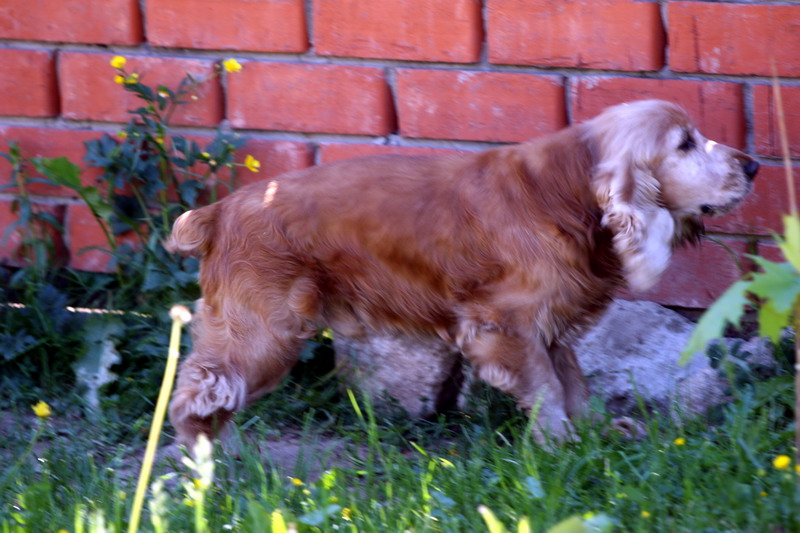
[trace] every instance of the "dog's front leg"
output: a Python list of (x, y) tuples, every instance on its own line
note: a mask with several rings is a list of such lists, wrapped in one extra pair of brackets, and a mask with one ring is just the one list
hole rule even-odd
[(490, 325), (472, 326), (460, 336), (458, 344), (464, 354), (476, 368), (479, 377), (493, 386), (515, 397), (520, 407), (528, 411), (534, 410), (537, 418), (534, 427), (535, 436), (539, 442), (543, 442), (545, 433), (559, 441), (572, 438), (572, 426), (567, 415), (564, 389), (546, 349), (540, 341), (510, 332), (504, 332)]

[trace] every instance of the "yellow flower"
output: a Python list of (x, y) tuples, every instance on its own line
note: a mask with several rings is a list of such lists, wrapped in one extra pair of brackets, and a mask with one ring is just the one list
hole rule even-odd
[(800, 474), (800, 464), (796, 465), (795, 466), (795, 472), (798, 474)]
[(309, 496), (311, 495), (311, 491), (307, 489), (303, 489), (303, 491), (302, 491), (304, 495)]
[(348, 507), (346, 507), (342, 509), (342, 518), (347, 521), (350, 521), (352, 518), (352, 510)]
[(645, 510), (641, 511), (641, 516), (644, 518), (649, 518), (651, 517), (651, 513)]
[(210, 155), (208, 152), (201, 152), (201, 156), (206, 159), (210, 159), (211, 156)]
[(767, 472), (763, 469), (759, 469), (758, 471), (757, 469), (757, 475), (761, 477), (762, 477), (766, 476)]
[(788, 468), (791, 464), (791, 458), (786, 455), (778, 455), (773, 461), (773, 465), (776, 469), (780, 470), (784, 470)]
[(339, 501), (338, 497), (332, 496), (329, 499), (329, 503), (335, 504), (339, 502)]
[(56, 532), (58, 533), (69, 533), (69, 531), (64, 529), (61, 529)]
[(587, 512), (582, 515), (584, 520), (590, 520), (590, 519), (594, 518), (595, 514), (596, 513), (589, 511), (591, 512)]
[(121, 139), (126, 139), (128, 136), (127, 132), (123, 131), (119, 131), (117, 134), (117, 136)]
[(169, 93), (166, 91), (163, 90), (158, 92), (158, 96), (159, 96), (166, 99), (167, 98), (169, 97)]
[(764, 498), (768, 496), (768, 493), (764, 491), (761, 491), (760, 493), (760, 497)]
[(132, 73), (125, 79), (124, 83), (127, 84), (134, 84), (138, 83), (139, 79), (139, 74), (137, 73)]
[(301, 479), (297, 478), (291, 478), (291, 483), (296, 486), (300, 486), (304, 485), (304, 483)]
[(160, 144), (164, 144), (165, 140), (162, 136), (158, 136), (157, 138), (156, 136), (156, 142)]
[(195, 488), (200, 489), (204, 489), (208, 488), (203, 482), (202, 480), (198, 478), (194, 478), (193, 480), (193, 484)]
[(126, 58), (122, 56), (114, 56), (110, 62), (110, 64), (113, 68), (118, 69), (122, 69), (125, 67), (126, 63)]
[(193, 507), (195, 506), (195, 502), (192, 500), (188, 499), (184, 499), (183, 502), (183, 504), (189, 507)]
[(126, 82), (126, 80), (124, 76), (118, 74), (114, 76), (114, 82), (118, 84), (122, 84)]
[(32, 406), (32, 408), (37, 417), (44, 419), (44, 418), (48, 418), (51, 414), (51, 408), (47, 403), (43, 401), (39, 401), (38, 403)]
[(258, 172), (262, 164), (251, 155), (247, 155), (245, 159), (244, 164), (247, 168), (253, 172)]
[(677, 446), (682, 446), (686, 444), (686, 439), (682, 437), (679, 437), (674, 440), (674, 444)]
[(119, 500), (124, 500), (127, 498), (127, 494), (125, 491), (119, 490), (117, 494)]
[(234, 72), (232, 73), (239, 72), (242, 68), (242, 66), (236, 59), (230, 58), (222, 62), (223, 66), (226, 72)]

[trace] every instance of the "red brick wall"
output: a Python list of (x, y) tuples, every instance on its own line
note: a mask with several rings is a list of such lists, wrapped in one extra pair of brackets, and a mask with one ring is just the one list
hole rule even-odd
[[(67, 156), (79, 163), (85, 139), (118, 130), (132, 102), (114, 82), (108, 61), (116, 53), (128, 57), (128, 69), (147, 73), (147, 80), (174, 83), (185, 72), (207, 74), (220, 59), (236, 57), (245, 69), (208, 84), (201, 99), (176, 116), (175, 124), (187, 135), (209, 135), (218, 123), (244, 131), (253, 139), (246, 150), (262, 160), (264, 177), (305, 166), (370, 153), (445, 153), (449, 150), (477, 150), (498, 143), (522, 141), (589, 118), (608, 105), (628, 100), (655, 97), (679, 102), (690, 111), (708, 136), (755, 154), (765, 165), (752, 198), (736, 213), (710, 223), (710, 230), (737, 256), (760, 249), (770, 254), (769, 231), (780, 229), (780, 213), (786, 206), (773, 98), (769, 86), (771, 57), (782, 80), (793, 158), (800, 158), (800, 7), (789, 1), (507, 0), (103, 0), (0, 1), (0, 139), (19, 140), (26, 155)], [(706, 307), (738, 274), (724, 247), (707, 242), (698, 250), (681, 251), (660, 286), (646, 297), (668, 305)], [(31, 192), (63, 219), (72, 267), (101, 270), (106, 264), (97, 252), (80, 253), (80, 248), (104, 243), (84, 208), (66, 192), (37, 184)], [(0, 230), (12, 222), (10, 190), (0, 191)], [(0, 250), (0, 259), (10, 261), (17, 241), (10, 238)], [(9, 182), (9, 165), (0, 160), (0, 185)], [(92, 181), (97, 173), (86, 172), (84, 180)]]

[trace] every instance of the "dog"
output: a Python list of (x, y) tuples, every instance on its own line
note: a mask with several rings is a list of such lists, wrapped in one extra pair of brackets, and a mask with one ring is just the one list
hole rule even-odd
[(377, 330), (424, 336), (436, 335), (459, 348), (481, 379), (516, 398), (521, 409), (538, 409), (537, 434), (569, 439), (571, 419), (583, 413), (588, 391), (570, 341), (607, 306), (617, 288), (645, 291), (657, 282), (676, 246), (696, 242), (703, 230), (701, 217), (727, 213), (749, 193), (760, 164), (745, 153), (704, 138), (681, 107), (657, 99), (612, 106), (593, 119), (531, 142), (460, 155), (433, 157), (385, 155), (354, 159), (300, 170), (242, 188), (216, 203), (180, 215), (166, 244), (170, 251), (201, 256), (201, 298), (197, 303), (193, 353), (181, 365), (169, 413), (179, 442), (192, 444), (200, 433), (214, 435), (236, 412), (276, 387), (297, 361), (303, 342), (324, 325), (353, 338)]

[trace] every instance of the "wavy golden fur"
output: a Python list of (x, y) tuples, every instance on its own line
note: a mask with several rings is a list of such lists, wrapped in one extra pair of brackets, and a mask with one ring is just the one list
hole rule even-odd
[(569, 417), (580, 414), (588, 392), (569, 341), (604, 308), (620, 285), (643, 291), (655, 283), (667, 265), (673, 246), (696, 239), (701, 227), (700, 216), (728, 211), (749, 192), (758, 164), (746, 154), (703, 138), (680, 107), (660, 101), (642, 101), (610, 108), (596, 118), (532, 142), (452, 157), (379, 156), (345, 161), (298, 171), (242, 188), (216, 204), (185, 213), (177, 221), (167, 246), (174, 251), (200, 254), (202, 298), (197, 304), (198, 323), (193, 326), (194, 350), (181, 368), (169, 415), (181, 441), (192, 442), (199, 432), (212, 433), (238, 410), (277, 386), (297, 360), (302, 342), (323, 325), (352, 337), (375, 329), (439, 337), (459, 347), (482, 379), (514, 396), (524, 409), (541, 402), (538, 425), (558, 438), (569, 434)]

